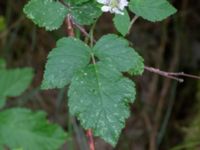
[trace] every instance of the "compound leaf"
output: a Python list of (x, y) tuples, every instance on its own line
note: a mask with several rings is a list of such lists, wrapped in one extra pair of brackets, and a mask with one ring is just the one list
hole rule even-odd
[(133, 48), (129, 47), (129, 45), (128, 41), (123, 38), (119, 37), (118, 36), (113, 34), (109, 34), (104, 36), (99, 40), (98, 41), (94, 47), (94, 54), (101, 60), (106, 60), (106, 61), (110, 60), (110, 63), (114, 65), (119, 71), (125, 72), (129, 71), (132, 74), (139, 75), (137, 74), (142, 74), (144, 69), (143, 59)]
[(12, 109), (9, 109), (2, 112), (0, 112), (0, 147), (6, 146), (10, 148), (10, 149), (39, 150), (58, 150), (64, 142), (66, 138), (66, 134), (59, 126), (54, 124), (50, 124), (45, 118), (46, 114), (42, 112), (33, 112), (27, 109), (21, 108), (16, 108)]
[(45, 69), (44, 78), (42, 84), (42, 88), (44, 89), (57, 88), (61, 88), (68, 84), (72, 78), (75, 72), (84, 67), (89, 63), (90, 59), (90, 52), (89, 54), (90, 49), (88, 46), (81, 41), (77, 39), (73, 38), (69, 37), (71, 38), (63, 38), (57, 41), (57, 46), (50, 52), (48, 56), (48, 60)]
[(130, 80), (122, 76), (120, 72), (111, 65), (106, 63), (98, 62), (97, 64), (93, 64), (88, 66), (84, 69), (83, 69), (75, 75), (73, 79), (68, 93), (69, 97), (69, 107), (72, 114), (77, 116), (81, 123), (84, 128), (93, 130), (94, 135), (102, 137), (106, 141), (113, 145), (115, 145), (119, 137), (119, 135), (125, 123), (125, 119), (129, 116), (129, 112), (128, 103), (133, 102), (135, 95), (135, 88), (134, 83)]
[(175, 13), (176, 11), (176, 9), (166, 0), (131, 0), (129, 4), (129, 9), (134, 13), (139, 16), (143, 17), (143, 18), (153, 22), (158, 21), (160, 21)]
[(40, 27), (45, 27), (46, 30), (53, 30), (57, 29), (61, 26), (68, 11), (67, 10), (65, 6), (58, 1), (52, 0), (30, 0), (28, 4), (26, 4), (23, 10), (24, 10), (24, 12), (27, 16), (29, 18), (36, 24)]

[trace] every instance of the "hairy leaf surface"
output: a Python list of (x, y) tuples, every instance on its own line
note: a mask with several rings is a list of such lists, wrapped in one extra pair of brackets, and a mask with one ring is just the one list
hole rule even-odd
[(50, 124), (45, 118), (45, 113), (39, 111), (35, 112), (33, 112), (27, 109), (17, 108), (13, 108), (15, 109), (9, 109), (2, 112), (0, 112), (0, 147), (4, 147), (2, 146), (5, 145), (12, 149), (37, 150), (58, 150), (64, 142), (66, 138), (66, 134), (59, 126), (54, 124)]
[(94, 52), (97, 57), (101, 60), (111, 60), (110, 62), (120, 71), (124, 72), (131, 71), (129, 72), (137, 75), (138, 74), (142, 74), (142, 73), (144, 69), (143, 59), (142, 58), (133, 48), (129, 47), (129, 45), (128, 41), (113, 34), (109, 34), (111, 35), (106, 35), (104, 36), (99, 40), (98, 41), (94, 47)]
[(90, 49), (88, 46), (81, 41), (77, 39), (73, 38), (63, 38), (57, 41), (56, 49), (55, 47), (48, 55), (48, 60), (45, 68), (44, 79), (43, 78), (42, 88), (44, 89), (57, 88), (61, 88), (68, 84), (72, 78), (75, 72), (84, 67), (89, 63), (90, 59), (90, 52), (89, 54)]
[(113, 145), (115, 145), (118, 139), (122, 129), (125, 123), (125, 119), (129, 116), (129, 112), (128, 103), (132, 102), (135, 98), (135, 88), (134, 83), (130, 80), (122, 76), (120, 72), (111, 65), (106, 63), (98, 62), (97, 64), (91, 65), (82, 70), (75, 75), (70, 86), (70, 89), (68, 93), (69, 97), (69, 107), (72, 114), (77, 116), (84, 128), (88, 129), (91, 128), (96, 136), (100, 136), (106, 141)]
[(40, 27), (45, 27), (46, 30), (53, 30), (57, 29), (61, 26), (68, 11), (67, 10), (65, 6), (58, 1), (50, 0), (30, 0), (28, 4), (26, 4), (24, 8), (24, 12), (27, 16), (29, 18), (36, 24)]
[(95, 1), (90, 1), (81, 5), (75, 5), (72, 7), (71, 8), (71, 13), (73, 18), (76, 23), (83, 25), (89, 25), (95, 22), (95, 18), (96, 19), (102, 14), (101, 10), (98, 6), (97, 2)]

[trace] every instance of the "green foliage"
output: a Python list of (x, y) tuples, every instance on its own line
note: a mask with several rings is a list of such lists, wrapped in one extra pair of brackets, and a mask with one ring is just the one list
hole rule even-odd
[(11, 96), (18, 96), (23, 92), (26, 90), (30, 83), (32, 79), (33, 75), (32, 69), (28, 68), (23, 68), (25, 69), (14, 69), (8, 70), (4, 69), (0, 69), (0, 102), (0, 106), (1, 108), (4, 104), (6, 99), (6, 97)]
[(24, 7), (24, 12), (27, 16), (29, 18), (36, 24), (41, 27), (45, 27), (46, 30), (54, 30), (59, 28), (62, 24), (65, 17), (67, 13), (67, 10), (60, 2), (52, 0), (30, 0), (28, 4)]
[[(47, 88), (62, 87), (68, 84), (72, 78), (69, 94), (69, 106), (70, 112), (78, 117), (85, 128), (92, 128), (96, 136), (100, 136), (108, 142), (115, 145), (125, 121), (129, 114), (128, 103), (133, 101), (135, 97), (135, 87), (133, 82), (123, 77), (119, 71), (128, 71), (136, 66), (141, 65), (143, 66), (143, 60), (133, 49), (128, 46), (128, 42), (126, 40), (115, 35), (108, 35), (101, 38), (92, 49), (79, 40), (72, 38), (63, 38), (57, 42), (57, 48), (53, 49), (49, 54), (44, 76), (43, 87)], [(90, 56), (94, 55), (100, 60), (97, 64), (89, 65)], [(139, 73), (142, 73), (143, 69), (141, 69)]]
[(45, 118), (45, 113), (39, 111), (35, 112), (33, 112), (27, 109), (19, 108), (15, 108), (13, 109), (9, 109), (2, 112), (0, 112), (0, 148), (6, 145), (7, 146), (12, 149), (37, 150), (58, 150), (58, 149), (64, 142), (66, 138), (66, 134), (59, 126), (54, 124), (50, 124)]
[(153, 22), (158, 21), (160, 21), (175, 13), (176, 11), (176, 9), (166, 0), (131, 0), (129, 4), (129, 9), (134, 13), (139, 16), (143, 17), (143, 18)]
[(128, 13), (126, 9), (124, 12), (124, 15), (116, 14), (113, 20), (115, 26), (118, 31), (124, 36), (128, 33), (130, 24), (130, 18)]
[(57, 46), (49, 53), (48, 58), (48, 62), (47, 62), (43, 81), (42, 86), (43, 89), (54, 88), (61, 88), (68, 84), (72, 78), (75, 72), (84, 67), (89, 63), (90, 59), (90, 53), (89, 55), (90, 48), (82, 42), (80, 40), (73, 38), (62, 38), (57, 42)]
[(74, 6), (72, 5), (70, 11), (73, 18), (76, 23), (83, 25), (88, 25), (92, 24), (95, 20), (97, 18), (102, 14), (100, 8), (99, 8), (97, 3), (95, 2), (97, 1), (90, 2), (92, 1), (85, 3), (82, 5), (74, 5)]
[[(24, 12), (27, 16), (29, 18), (36, 24), (40, 27), (45, 27), (46, 30), (54, 30), (59, 28), (62, 24), (67, 14), (70, 14), (74, 20), (76, 22), (82, 25), (88, 25), (94, 22), (96, 18), (98, 18), (101, 14), (101, 12), (96, 1), (84, 3), (87, 0), (80, 0), (75, 2), (73, 1), (66, 1), (66, 2), (70, 3), (66, 6), (62, 4), (58, 1), (50, 0), (31, 0), (26, 4), (24, 8)], [(81, 4), (83, 5), (78, 5)]]
[(100, 136), (105, 140), (113, 145), (115, 145), (117, 141), (122, 128), (124, 127), (125, 119), (129, 116), (129, 112), (128, 103), (133, 101), (135, 97), (135, 92), (134, 83), (121, 75), (121, 73), (117, 71), (114, 67), (109, 64), (98, 62), (100, 63), (90, 65), (77, 73), (74, 77), (71, 84), (69, 92), (69, 104), (70, 112), (74, 115), (76, 115), (81, 122), (82, 126), (87, 129), (91, 128), (96, 136)]
[[(100, 38), (94, 47), (90, 47), (80, 40), (73, 38), (62, 38), (57, 41), (56, 47), (49, 53), (42, 84), (42, 89), (62, 88), (70, 83), (70, 86), (68, 95), (69, 97), (69, 111), (78, 118), (85, 129), (92, 129), (94, 134), (101, 137), (112, 145), (116, 144), (121, 131), (125, 124), (125, 120), (129, 115), (129, 109), (128, 105), (134, 101), (136, 93), (134, 83), (127, 78), (123, 77), (122, 73), (127, 72), (132, 75), (141, 75), (144, 70), (144, 60), (134, 49), (129, 46), (129, 42), (123, 38), (113, 34), (109, 34)], [(96, 0), (65, 0), (62, 2), (51, 0), (30, 0), (28, 4), (24, 7), (24, 11), (28, 18), (32, 19), (34, 23), (38, 24), (40, 27), (44, 27), (48, 30), (58, 29), (62, 24), (67, 15), (70, 15), (72, 22), (79, 25), (89, 25), (95, 22), (102, 14), (100, 7)], [(176, 9), (165, 0), (131, 0), (129, 3), (129, 8), (133, 13), (150, 21), (158, 21), (162, 20), (176, 12)], [(28, 149), (33, 147), (35, 149), (56, 149), (63, 141), (64, 134), (60, 131), (58, 134), (50, 134), (49, 140), (47, 140), (46, 131), (41, 138), (41, 143), (44, 142), (43, 147), (38, 147), (38, 142), (35, 135), (29, 134), (27, 135), (27, 139), (33, 138), (34, 139), (31, 144), (26, 144), (18, 145), (14, 139), (12, 144), (18, 148)], [(131, 22), (127, 10), (125, 10), (124, 15), (115, 15), (113, 21), (117, 30), (124, 36), (128, 33)], [(34, 115), (36, 121), (40, 120)], [(5, 144), (10, 144), (7, 140)], [(54, 131), (46, 129), (49, 131)]]
[(115, 66), (118, 70), (122, 72), (126, 72), (128, 71), (132, 74), (138, 75), (142, 74), (143, 70), (144, 70), (144, 66), (142, 57), (138, 55), (138, 54), (133, 48), (129, 47), (129, 45), (128, 41), (123, 38), (117, 36), (112, 34), (108, 35), (106, 35), (101, 38), (96, 44), (94, 47), (94, 52), (97, 57), (102, 60), (110, 60), (110, 63)]

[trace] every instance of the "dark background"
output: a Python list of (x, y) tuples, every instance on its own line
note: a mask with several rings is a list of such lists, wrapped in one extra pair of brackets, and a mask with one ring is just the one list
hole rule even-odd
[[(177, 82), (147, 71), (145, 71), (142, 76), (133, 78), (137, 83), (137, 98), (135, 102), (131, 107), (132, 115), (127, 121), (115, 150), (171, 150), (169, 149), (193, 150), (200, 149), (200, 81), (195, 79), (185, 78), (183, 83)], [(39, 28), (26, 18), (22, 11), (23, 7), (26, 2), (25, 0), (0, 0), (0, 16), (4, 18), (7, 26), (0, 32), (0, 56), (6, 60), (8, 68), (25, 67), (29, 66), (34, 68), (35, 76), (32, 84), (26, 92), (19, 97), (10, 99), (6, 104), (6, 108), (19, 106), (22, 107), (28, 107), (34, 110), (45, 110), (48, 114), (49, 120), (58, 123), (69, 132), (72, 138), (66, 142), (62, 149), (69, 150), (78, 149), (82, 150), (87, 149), (85, 135), (77, 120), (68, 114), (66, 88), (59, 90), (40, 91), (39, 87), (42, 79), (45, 64), (48, 53), (55, 45), (55, 41), (59, 38), (65, 36), (65, 28), (64, 26), (59, 30), (52, 32), (47, 32), (43, 29)], [(196, 75), (200, 75), (200, 1), (196, 0), (174, 0), (173, 4), (178, 9), (177, 13), (164, 21), (156, 23), (152, 23), (139, 18), (133, 26), (131, 33), (127, 37), (137, 51), (144, 57), (145, 65), (171, 72), (183, 72)], [(112, 15), (108, 14), (104, 14), (98, 22), (95, 31), (95, 38), (97, 39), (107, 33), (117, 33), (112, 24)], [(114, 149), (100, 139), (95, 137), (96, 150), (111, 150)]]

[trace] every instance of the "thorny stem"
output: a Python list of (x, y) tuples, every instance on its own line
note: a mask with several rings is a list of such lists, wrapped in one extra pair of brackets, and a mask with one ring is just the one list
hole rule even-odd
[[(71, 16), (70, 17), (69, 13), (65, 20), (65, 23), (67, 27), (67, 33), (70, 37), (74, 37), (75, 36), (74, 32), (74, 28), (73, 28)], [(88, 138), (88, 142), (90, 150), (95, 150), (94, 141), (92, 131), (93, 130), (89, 129), (86, 131), (86, 134)], [(94, 64), (95, 64), (95, 59), (93, 53), (91, 56)], [(93, 37), (92, 38), (93, 40)]]

